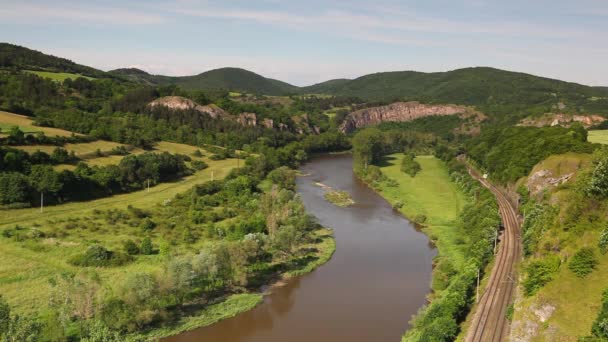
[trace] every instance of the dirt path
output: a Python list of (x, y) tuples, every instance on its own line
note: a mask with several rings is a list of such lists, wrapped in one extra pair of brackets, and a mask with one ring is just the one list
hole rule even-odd
[(482, 341), (505, 341), (509, 331), (509, 322), (506, 316), (507, 308), (511, 302), (516, 283), (515, 265), (521, 256), (520, 227), (520, 220), (514, 207), (500, 190), (483, 178), (477, 172), (467, 165), (470, 174), (493, 193), (496, 197), (503, 222), (505, 228), (500, 237), (500, 245), (488, 283), (483, 293), (480, 293), (480, 298), (465, 340), (473, 342)]

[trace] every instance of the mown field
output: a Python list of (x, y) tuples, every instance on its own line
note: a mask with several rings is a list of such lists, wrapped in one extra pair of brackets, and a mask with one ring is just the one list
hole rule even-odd
[(404, 154), (394, 154), (386, 157), (381, 169), (384, 174), (398, 183), (396, 187), (383, 186), (380, 193), (393, 205), (398, 201), (404, 204), (399, 210), (412, 221), (418, 215), (426, 216), (425, 226), (424, 230), (436, 241), (440, 255), (448, 257), (458, 266), (463, 263), (463, 254), (457, 242), (459, 238), (460, 231), (455, 229), (458, 216), (466, 201), (466, 197), (450, 179), (447, 168), (443, 162), (433, 156), (419, 156), (415, 159), (421, 166), (421, 171), (413, 178), (400, 170), (401, 160)]
[(590, 130), (592, 131), (588, 131), (588, 141), (593, 143), (608, 144), (608, 130)]
[(26, 116), (0, 111), (0, 128), (2, 133), (7, 133), (12, 127), (17, 126), (25, 133), (29, 133), (44, 132), (48, 136), (71, 136), (76, 133), (56, 128), (33, 126), (33, 120)]
[(67, 79), (70, 79), (74, 80), (81, 77), (90, 80), (94, 80), (95, 78), (73, 73), (54, 72), (40, 71), (25, 70), (25, 72), (32, 73), (44, 78), (49, 78), (55, 81), (62, 82)]

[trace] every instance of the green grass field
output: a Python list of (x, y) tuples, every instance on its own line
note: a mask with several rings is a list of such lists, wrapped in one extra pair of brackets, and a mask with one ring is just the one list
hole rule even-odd
[[(163, 210), (163, 202), (170, 201), (175, 195), (185, 192), (193, 186), (210, 180), (212, 176), (216, 179), (222, 179), (236, 164), (235, 158), (217, 161), (208, 161), (209, 167), (177, 182), (160, 184), (145, 190), (84, 202), (74, 202), (61, 205), (46, 207), (43, 214), (36, 208), (5, 210), (0, 214), (0, 229), (11, 228), (17, 224), (24, 227), (56, 232), (57, 236), (43, 239), (39, 242), (27, 241), (20, 243), (0, 237), (0, 293), (4, 294), (17, 311), (32, 312), (40, 312), (40, 298), (47, 298), (50, 290), (49, 279), (63, 272), (78, 273), (81, 269), (66, 263), (70, 257), (81, 252), (91, 241), (100, 241), (109, 248), (120, 249), (122, 241), (141, 234), (139, 229), (109, 224), (95, 212), (114, 210), (124, 210), (129, 205), (142, 209)], [(159, 271), (160, 263), (159, 255), (141, 256), (137, 261), (122, 267), (95, 269), (103, 283), (114, 284), (119, 279), (132, 272), (151, 271)]]
[(588, 141), (593, 143), (608, 144), (608, 130), (590, 130), (592, 131), (588, 131)]
[(416, 156), (416, 161), (421, 165), (422, 169), (414, 178), (399, 170), (403, 154), (388, 155), (381, 169), (384, 174), (398, 183), (397, 187), (382, 186), (380, 194), (393, 204), (399, 201), (404, 204), (399, 210), (407, 217), (412, 219), (419, 215), (426, 215), (424, 231), (435, 241), (438, 248), (439, 255), (447, 257), (457, 265), (461, 265), (463, 261), (463, 252), (456, 241), (459, 237), (460, 231), (456, 229), (458, 216), (466, 201), (466, 197), (450, 179), (447, 168), (443, 162), (432, 156)]
[(44, 78), (49, 78), (53, 80), (58, 82), (62, 82), (67, 79), (71, 79), (74, 80), (78, 78), (82, 77), (89, 80), (93, 80), (96, 78), (80, 75), (81, 74), (65, 73), (55, 72), (39, 71), (25, 70), (25, 72), (32, 73)]
[(23, 131), (27, 133), (44, 132), (48, 136), (72, 136), (74, 133), (64, 130), (55, 128), (34, 126), (32, 119), (26, 116), (0, 111), (0, 129), (3, 131), (0, 133), (6, 133), (5, 130), (10, 130), (13, 126), (17, 126)]

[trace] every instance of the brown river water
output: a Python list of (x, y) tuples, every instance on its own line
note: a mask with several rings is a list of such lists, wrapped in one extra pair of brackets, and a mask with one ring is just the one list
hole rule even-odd
[[(276, 288), (254, 309), (218, 323), (169, 338), (165, 342), (205, 341), (246, 342), (277, 342), (398, 341), (409, 325), (408, 321), (425, 303), (425, 296), (429, 293), (433, 258), (436, 252), (429, 244), (427, 237), (418, 231), (382, 198), (353, 175), (351, 154), (321, 156), (301, 167), (300, 171), (307, 176), (297, 178), (297, 190), (309, 212), (315, 216), (321, 224), (334, 230), (337, 247), (335, 254), (329, 262), (311, 273), (291, 280), (285, 286)], [(357, 204), (347, 208), (340, 208), (329, 203), (323, 198), (324, 190), (314, 183), (319, 182), (350, 193)]]

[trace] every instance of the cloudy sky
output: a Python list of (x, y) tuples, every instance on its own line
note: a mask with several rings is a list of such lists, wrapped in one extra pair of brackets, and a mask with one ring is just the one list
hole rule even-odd
[(64, 57), (105, 70), (122, 67), (137, 67), (152, 73), (171, 75), (189, 75), (224, 66), (241, 67), (298, 85), (306, 85), (334, 78), (353, 78), (372, 72), (398, 70), (443, 71), (472, 66), (490, 66), (587, 84), (608, 86), (608, 1), (604, 0), (433, 0), (407, 1), (377, 0), (373, 1), (311, 0), (300, 1), (258, 0), (218, 1), (175, 0), (169, 1), (145, 0), (54, 1), (0, 0), (0, 41), (10, 42)]

